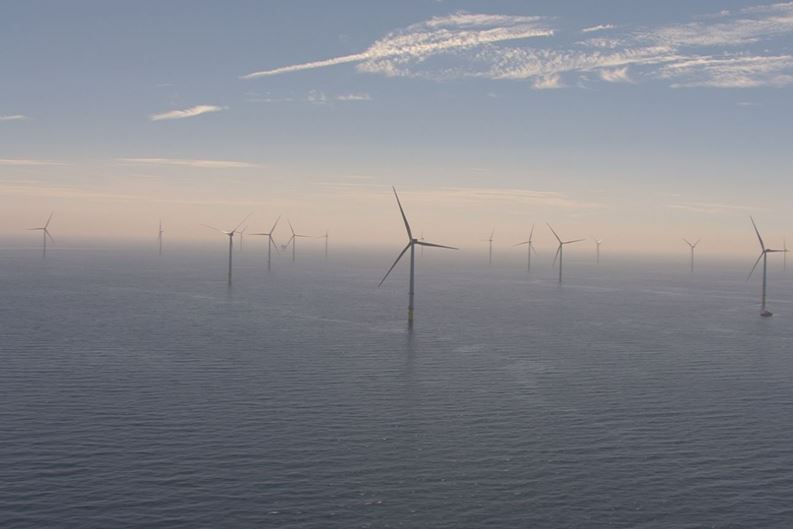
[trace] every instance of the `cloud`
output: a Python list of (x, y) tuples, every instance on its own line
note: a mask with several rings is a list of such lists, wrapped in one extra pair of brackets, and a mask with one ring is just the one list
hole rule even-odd
[(48, 160), (20, 159), (0, 159), (0, 166), (61, 166), (66, 165), (65, 163), (56, 161)]
[(729, 204), (704, 202), (683, 202), (681, 203), (668, 204), (664, 207), (671, 209), (674, 209), (700, 213), (712, 214), (739, 211), (750, 211), (758, 209), (749, 206)]
[(598, 25), (585, 28), (584, 28), (580, 31), (583, 33), (589, 33), (602, 31), (612, 29), (616, 28), (614, 27), (616, 26), (609, 24), (605, 24), (603, 25)]
[(335, 98), (339, 101), (345, 101), (349, 102), (356, 101), (371, 101), (371, 96), (367, 93), (350, 93), (352, 94), (340, 95)]
[(261, 168), (262, 166), (258, 164), (240, 161), (222, 160), (184, 159), (160, 158), (118, 158), (116, 161), (123, 164), (136, 164), (166, 166), (190, 167), (195, 168), (220, 169), (234, 169)]
[(254, 72), (243, 77), (247, 79), (354, 63), (358, 72), (393, 77), (419, 78), (438, 81), (467, 78), (502, 80), (525, 80), (535, 89), (582, 85), (582, 81), (625, 82), (662, 82), (672, 87), (748, 88), (793, 86), (793, 67), (788, 44), (793, 36), (793, 1), (715, 13), (671, 24), (629, 27), (602, 24), (586, 27), (574, 33), (587, 35), (608, 31), (608, 36), (593, 36), (581, 41), (568, 43), (548, 38), (560, 34), (555, 19), (535, 16), (515, 16), (458, 12), (442, 17), (437, 17), (390, 32), (359, 53)]
[(27, 116), (20, 114), (15, 114), (13, 115), (0, 115), (0, 121), (21, 121), (29, 119)]
[(199, 116), (208, 113), (218, 112), (226, 109), (227, 108), (213, 105), (198, 105), (182, 110), (174, 110), (150, 115), (150, 120), (153, 121), (172, 120), (189, 118)]
[(374, 68), (387, 69), (389, 64), (413, 60), (423, 60), (434, 55), (453, 52), (457, 50), (470, 49), (493, 43), (549, 36), (553, 34), (553, 30), (547, 27), (545, 17), (471, 14), (464, 12), (459, 12), (443, 17), (438, 17), (394, 31), (374, 43), (364, 52), (329, 59), (298, 64), (267, 70), (258, 71), (242, 76), (244, 80), (351, 63), (365, 63), (362, 68), (366, 71)]

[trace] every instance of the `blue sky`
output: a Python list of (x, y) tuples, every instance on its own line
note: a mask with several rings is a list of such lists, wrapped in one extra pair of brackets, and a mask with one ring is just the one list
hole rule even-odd
[(465, 245), (472, 230), (499, 224), (506, 237), (518, 237), (527, 224), (552, 220), (571, 230), (606, 232), (625, 244), (642, 231), (669, 238), (660, 248), (676, 249), (678, 232), (693, 225), (725, 253), (746, 242), (746, 216), (752, 212), (779, 236), (793, 221), (789, 199), (793, 186), (789, 177), (793, 72), (793, 3), (714, 1), (484, 2), (427, 0), (408, 2), (33, 2), (5, 4), (0, 22), (0, 173), (1, 233), (11, 235), (54, 208), (67, 235), (94, 216), (107, 219), (96, 235), (145, 236), (153, 217), (165, 216), (175, 236), (198, 237), (194, 222), (229, 222), (253, 209), (264, 226), (279, 212), (297, 217), (316, 232), (332, 227), (341, 239), (375, 241), (400, 236), (388, 193), (391, 183), (402, 189), (422, 221), (453, 242)]

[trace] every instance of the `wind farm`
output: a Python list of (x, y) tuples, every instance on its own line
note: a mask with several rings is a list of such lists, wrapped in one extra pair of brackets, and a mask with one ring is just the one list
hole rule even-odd
[(0, 108), (0, 418), (0, 529), (217, 528), (731, 528), (790, 529), (793, 420), (789, 420), (793, 374), (793, 275), (787, 265), (793, 217), (793, 149), (793, 0), (715, 0), (691, 2), (425, 0), (412, 2), (201, 2), (46, 0), (3, 3)]

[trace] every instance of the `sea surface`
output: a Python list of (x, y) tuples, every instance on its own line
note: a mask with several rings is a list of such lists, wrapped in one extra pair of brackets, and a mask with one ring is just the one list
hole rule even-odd
[(224, 248), (171, 250), (159, 259), (149, 248), (53, 249), (45, 262), (34, 249), (0, 248), (0, 528), (426, 528), (793, 528), (793, 270), (785, 276), (776, 260), (770, 268), (770, 319), (759, 318), (759, 276), (745, 282), (754, 254), (736, 263), (701, 262), (691, 275), (684, 254), (678, 262), (605, 258), (599, 267), (581, 256), (566, 259), (566, 283), (559, 287), (548, 259), (538, 259), (530, 275), (518, 258), (487, 268), (482, 257), (433, 253), (417, 257), (416, 326), (408, 333), (406, 261), (380, 289), (376, 285), (396, 254), (333, 253), (327, 262), (317, 253), (299, 252), (296, 264), (280, 254), (268, 275), (261, 250), (235, 253), (234, 286), (226, 288)]

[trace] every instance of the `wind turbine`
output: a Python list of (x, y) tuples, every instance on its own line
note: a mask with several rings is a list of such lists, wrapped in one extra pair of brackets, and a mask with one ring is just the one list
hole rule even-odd
[[(420, 234), (419, 241), (425, 241), (423, 229)], [(424, 249), (423, 245), (420, 249), (421, 256), (425, 255), (424, 254)]]
[(600, 248), (603, 241), (598, 239), (595, 239), (594, 241), (596, 245), (596, 264), (599, 264), (600, 260)]
[(407, 251), (410, 250), (410, 269), (409, 292), (408, 321), (409, 325), (412, 329), (414, 313), (414, 288), (415, 282), (414, 278), (415, 268), (415, 246), (425, 247), (432, 247), (457, 250), (457, 248), (427, 242), (414, 238), (409, 224), (395, 188), (392, 187), (398, 206), (404, 222), (408, 238), (408, 242), (380, 282), (378, 287), (382, 285), (387, 278)]
[(491, 234), (487, 242), (489, 242), (489, 266), (492, 266), (493, 249), (493, 245), (495, 228), (493, 228), (491, 232)]
[(757, 227), (752, 217), (749, 216), (759, 241), (761, 248), (761, 253), (750, 272), (747, 281), (748, 281), (762, 258), (763, 262), (763, 274), (762, 291), (761, 314), (762, 317), (770, 317), (774, 314), (767, 310), (766, 306), (767, 276), (767, 255), (770, 253), (786, 253), (787, 249), (783, 250), (767, 249)]
[(559, 278), (558, 280), (561, 285), (562, 282), (563, 260), (563, 249), (564, 245), (570, 244), (582, 241), (586, 239), (579, 239), (567, 241), (562, 241), (561, 239), (549, 223), (546, 223), (556, 238), (559, 244), (554, 259), (553, 264), (555, 264), (558, 258), (559, 266)]
[(42, 259), (46, 258), (47, 241), (48, 237), (53, 244), (54, 240), (48, 231), (48, 227), (51, 221), (54, 212), (52, 212), (48, 218), (43, 227), (32, 228), (28, 228), (28, 230), (33, 231), (42, 231), (43, 240), (42, 253)]
[(328, 245), (329, 233), (326, 229), (326, 233), (323, 235), (319, 236), (319, 238), (323, 238), (325, 239), (324, 248), (324, 258), (327, 259), (328, 257)]
[(288, 221), (292, 235), (291, 237), (285, 246), (285, 250), (291, 243), (292, 247), (292, 262), (295, 262), (295, 243), (297, 238), (306, 238), (311, 237), (307, 235), (297, 234), (294, 230), (293, 226), (292, 226), (290, 221)]
[(274, 241), (273, 234), (279, 222), (281, 217), (279, 216), (276, 220), (269, 232), (259, 233), (253, 233), (249, 235), (256, 236), (263, 236), (267, 237), (268, 242), (267, 259), (267, 267), (268, 273), (271, 269), (271, 251), (274, 246), (277, 252), (278, 251), (278, 247), (276, 242)]
[(533, 234), (535, 226), (532, 225), (529, 238), (527, 241), (519, 243), (514, 246), (518, 246), (527, 245), (528, 252), (527, 255), (528, 260), (527, 263), (527, 268), (530, 273), (531, 267), (531, 258), (532, 252), (536, 252), (533, 245)]
[(251, 214), (248, 214), (235, 228), (230, 231), (221, 230), (215, 227), (208, 225), (204, 224), (204, 226), (224, 234), (228, 237), (229, 246), (228, 267), (228, 285), (231, 286), (232, 280), (232, 258), (233, 242), (234, 236), (237, 231), (244, 222), (249, 218)]
[(162, 240), (164, 231), (163, 230), (162, 226), (162, 222), (160, 219), (159, 223), (158, 238), (158, 242), (159, 248), (158, 253), (161, 257), (162, 253)]
[(691, 243), (691, 242), (684, 238), (683, 239), (684, 241), (690, 248), (691, 255), (690, 260), (690, 271), (693, 272), (694, 270), (694, 251), (696, 247), (699, 244), (700, 240), (699, 238), (695, 243)]
[(247, 225), (241, 229), (238, 233), (239, 237), (239, 244), (238, 251), (241, 253), (243, 250), (244, 238), (244, 234), (248, 227)]

